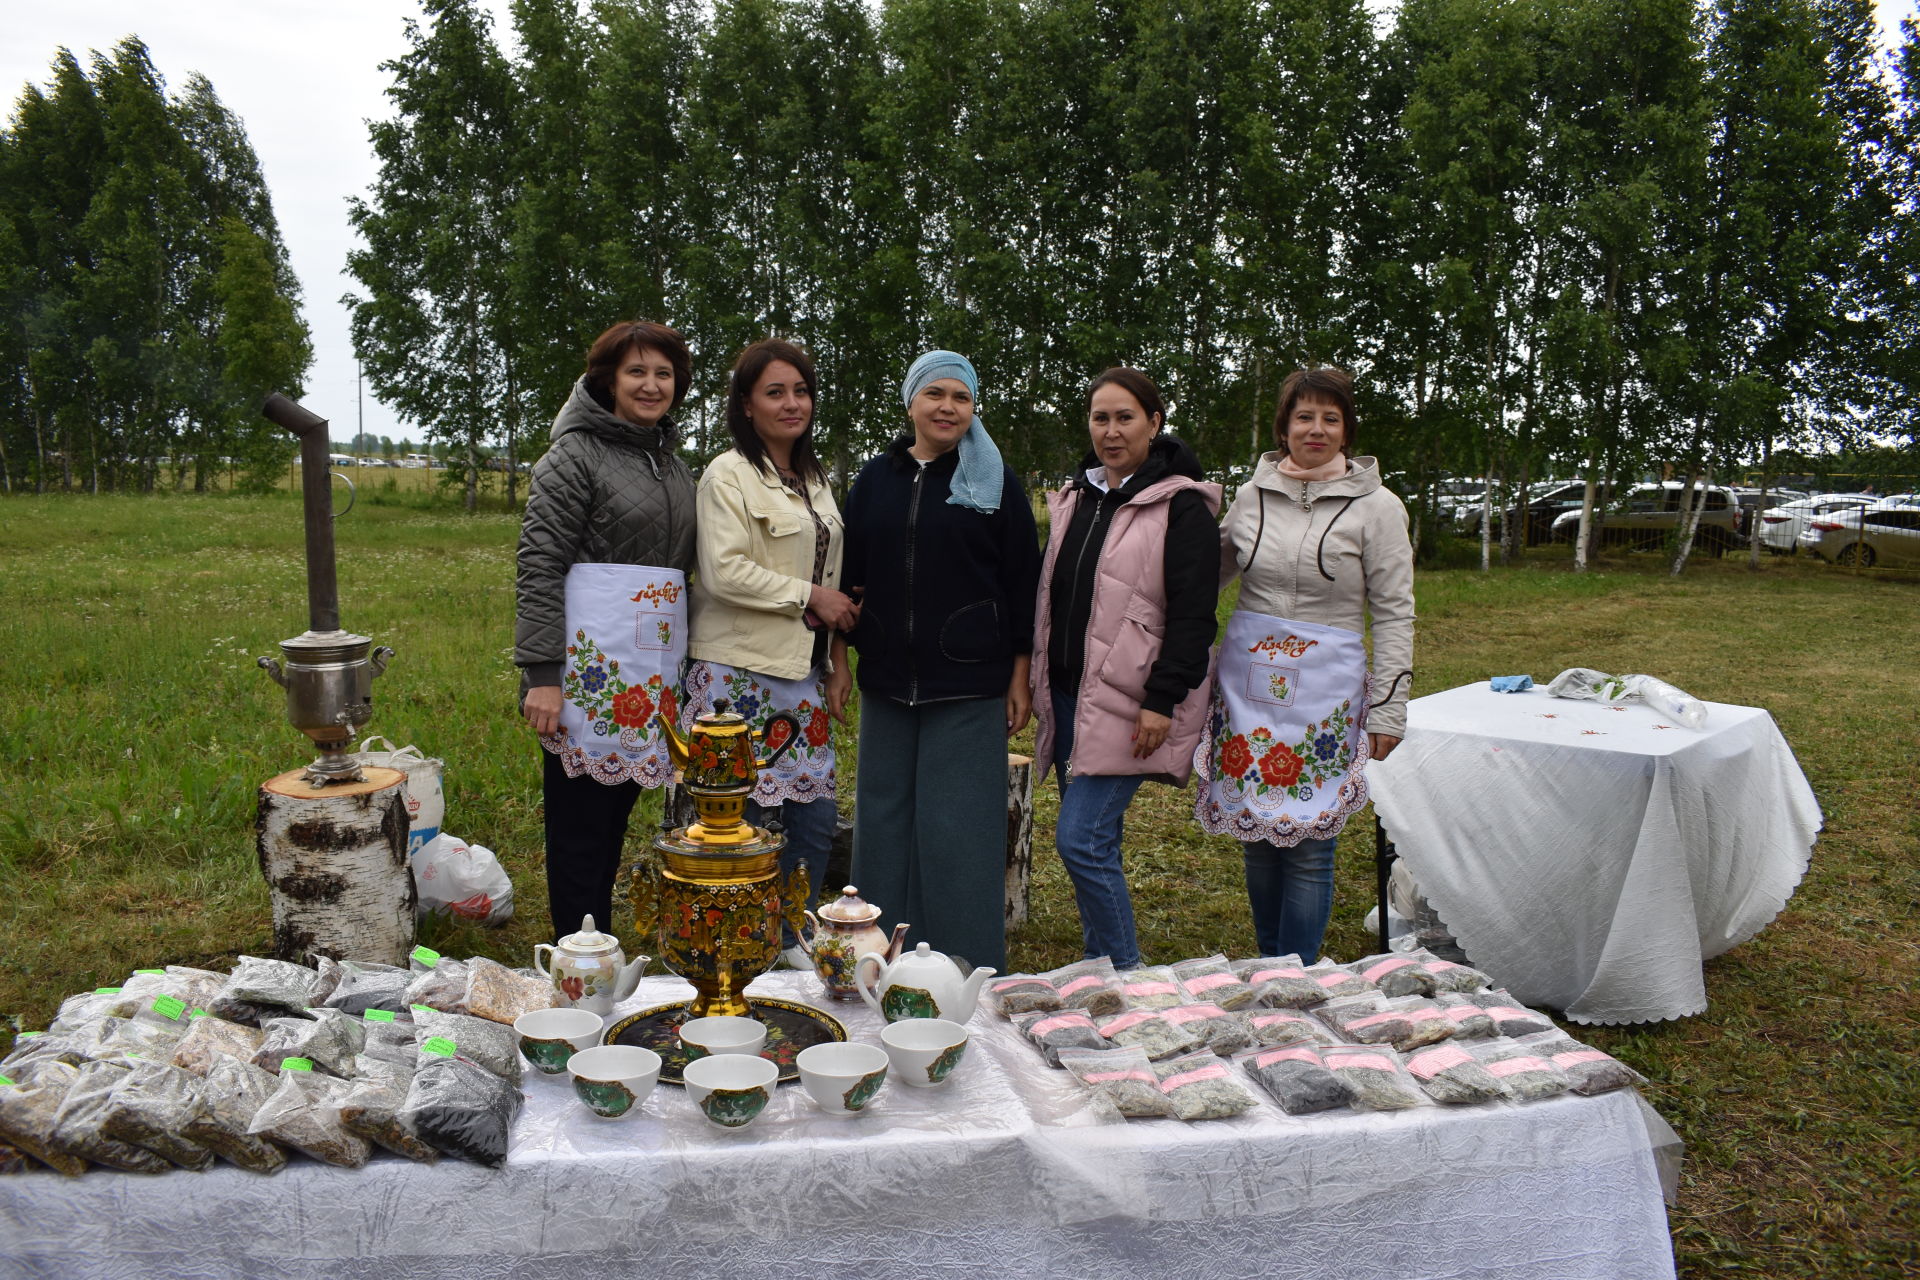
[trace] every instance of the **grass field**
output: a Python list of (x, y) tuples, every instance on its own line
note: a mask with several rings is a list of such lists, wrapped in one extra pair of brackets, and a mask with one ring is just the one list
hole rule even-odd
[[(1920, 585), (1794, 561), (1697, 562), (1676, 582), (1653, 556), (1610, 557), (1586, 577), (1547, 552), (1519, 569), (1421, 573), (1416, 693), (1524, 670), (1541, 680), (1570, 665), (1658, 673), (1705, 699), (1767, 706), (1798, 754), (1828, 819), (1805, 884), (1773, 927), (1708, 967), (1709, 1013), (1651, 1027), (1580, 1029), (1652, 1078), (1648, 1096), (1687, 1141), (1685, 1177), (1672, 1221), (1682, 1275), (1887, 1277), (1920, 1273), (1919, 1056), (1913, 985), (1920, 829), (1915, 807)], [(0, 510), (0, 1049), (14, 1030), (43, 1026), (62, 996), (165, 961), (218, 966), (270, 946), (270, 912), (251, 843), (256, 786), (312, 754), (284, 718), (284, 697), (253, 662), (306, 627), (300, 509), (290, 497), (11, 498)], [(546, 931), (535, 745), (513, 716), (516, 679), (510, 660), (514, 516), (501, 510), (464, 517), (413, 482), (438, 473), (377, 472), (338, 529), (343, 624), (399, 651), (375, 692), (374, 732), (448, 760), (446, 829), (498, 850), (514, 878), (522, 915), (502, 931), (430, 923), (422, 937), (443, 950), (524, 963)], [(1148, 787), (1134, 807), (1128, 846), (1146, 953), (1156, 959), (1251, 949), (1235, 846), (1197, 834), (1186, 795)], [(1012, 941), (1014, 963), (1045, 968), (1078, 955), (1078, 920), (1048, 837), (1055, 792), (1038, 797), (1040, 845), (1031, 923)], [(1372, 950), (1360, 922), (1370, 900), (1370, 821), (1360, 819), (1345, 837), (1330, 954), (1346, 958)]]

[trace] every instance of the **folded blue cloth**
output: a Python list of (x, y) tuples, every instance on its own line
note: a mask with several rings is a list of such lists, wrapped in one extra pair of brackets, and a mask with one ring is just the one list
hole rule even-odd
[(1529, 691), (1534, 687), (1531, 675), (1514, 675), (1512, 676), (1497, 676), (1490, 678), (1491, 691), (1508, 693)]

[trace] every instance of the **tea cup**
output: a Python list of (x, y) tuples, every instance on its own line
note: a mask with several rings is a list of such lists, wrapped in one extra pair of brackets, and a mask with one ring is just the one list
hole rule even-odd
[(881, 1039), (897, 1077), (908, 1086), (927, 1088), (942, 1084), (960, 1064), (970, 1040), (968, 1028), (950, 1019), (905, 1019), (888, 1024), (881, 1032)]
[(657, 1083), (662, 1063), (659, 1054), (644, 1047), (614, 1044), (591, 1047), (572, 1055), (567, 1064), (576, 1094), (594, 1115), (604, 1119), (617, 1120), (640, 1108)]
[(599, 1045), (605, 1021), (600, 1015), (580, 1008), (551, 1008), (529, 1012), (518, 1017), (513, 1025), (521, 1055), (542, 1075), (557, 1075), (566, 1071), (569, 1059), (576, 1053)]
[(743, 1053), (729, 1052), (705, 1057), (689, 1062), (684, 1069), (683, 1080), (688, 1095), (709, 1121), (724, 1128), (737, 1129), (745, 1126), (758, 1116), (770, 1100), (778, 1078), (779, 1069), (772, 1061)]
[(803, 1088), (817, 1105), (828, 1114), (842, 1116), (858, 1115), (877, 1095), (887, 1077), (889, 1058), (884, 1050), (868, 1044), (831, 1042), (810, 1046), (797, 1054), (796, 1063)]
[(680, 1028), (680, 1039), (689, 1062), (711, 1055), (757, 1055), (765, 1043), (767, 1032), (764, 1023), (749, 1017), (720, 1015), (687, 1020)]

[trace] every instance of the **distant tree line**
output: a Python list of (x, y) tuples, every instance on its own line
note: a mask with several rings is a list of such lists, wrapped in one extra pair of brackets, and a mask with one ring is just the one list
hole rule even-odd
[(244, 466), (257, 481), (280, 472), (290, 451), (283, 435), (260, 418), (259, 405), (270, 390), (298, 394), (312, 355), (298, 296), (258, 162), (240, 120), (225, 108), (206, 79), (195, 74), (180, 93), (168, 95), (143, 43), (131, 36), (84, 68), (68, 49), (57, 52), (49, 87), (26, 86), (0, 138), (0, 490), (208, 488), (217, 473)]

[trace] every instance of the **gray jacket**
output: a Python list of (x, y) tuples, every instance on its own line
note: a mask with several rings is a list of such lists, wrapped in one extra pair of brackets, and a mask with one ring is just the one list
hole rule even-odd
[(690, 471), (673, 450), (678, 436), (670, 419), (645, 429), (621, 419), (590, 397), (582, 379), (576, 382), (552, 429), (550, 447), (534, 468), (517, 555), (517, 600), (514, 663), (523, 670), (523, 689), (560, 684), (565, 658), (564, 582), (568, 568), (577, 563), (642, 564), (693, 572), (696, 559), (695, 485)]

